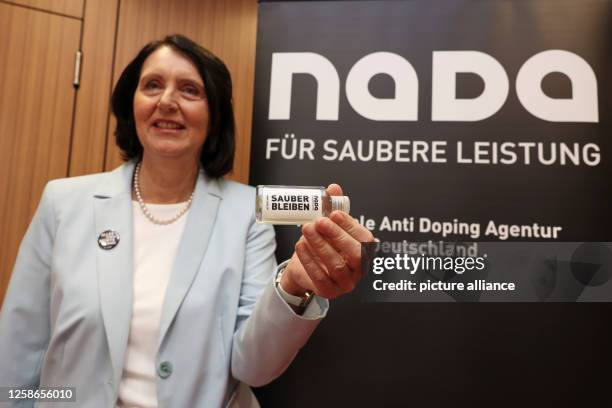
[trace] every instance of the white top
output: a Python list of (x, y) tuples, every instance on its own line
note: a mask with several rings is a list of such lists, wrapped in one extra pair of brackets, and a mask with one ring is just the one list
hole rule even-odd
[[(117, 403), (117, 407), (157, 407), (155, 358), (156, 359), (159, 336), (161, 312), (166, 290), (171, 274), (178, 247), (185, 225), (188, 212), (171, 224), (165, 225), (154, 224), (144, 216), (137, 201), (133, 201), (134, 238), (133, 279), (133, 305), (130, 329)], [(146, 204), (150, 211), (157, 219), (168, 219), (175, 215), (187, 203), (175, 204)]]

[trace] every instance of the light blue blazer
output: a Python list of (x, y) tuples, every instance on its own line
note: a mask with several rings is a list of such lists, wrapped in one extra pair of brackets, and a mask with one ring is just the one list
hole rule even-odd
[[(0, 386), (75, 386), (77, 402), (64, 405), (71, 407), (113, 407), (116, 403), (128, 339), (132, 306), (133, 234), (131, 185), (134, 163), (128, 162), (112, 172), (52, 181), (46, 186), (38, 209), (22, 242), (0, 316)], [(201, 171), (178, 251), (162, 309), (158, 354), (154, 363), (157, 371), (157, 396), (160, 407), (224, 407), (240, 381), (253, 386), (265, 385), (281, 374), (304, 344), (328, 308), (326, 300), (317, 299), (320, 312), (314, 319), (297, 316), (278, 294), (273, 285), (275, 240), (273, 227), (255, 223), (254, 188), (233, 182), (207, 178)], [(98, 236), (105, 230), (117, 231), (121, 239), (115, 248), (106, 251), (98, 245)], [(30, 400), (22, 406), (33, 406)], [(64, 404), (51, 403), (55, 408)]]

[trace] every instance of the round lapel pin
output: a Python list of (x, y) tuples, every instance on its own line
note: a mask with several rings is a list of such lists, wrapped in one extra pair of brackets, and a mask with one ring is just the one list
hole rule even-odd
[(115, 247), (119, 242), (120, 238), (118, 232), (111, 230), (106, 230), (99, 235), (98, 240), (98, 244), (101, 248), (105, 250), (109, 250)]

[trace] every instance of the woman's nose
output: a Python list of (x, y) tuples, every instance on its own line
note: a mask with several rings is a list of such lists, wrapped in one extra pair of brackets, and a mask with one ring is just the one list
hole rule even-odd
[(175, 94), (173, 89), (167, 88), (161, 95), (157, 105), (160, 110), (165, 111), (174, 111), (178, 109), (178, 105), (175, 98)]

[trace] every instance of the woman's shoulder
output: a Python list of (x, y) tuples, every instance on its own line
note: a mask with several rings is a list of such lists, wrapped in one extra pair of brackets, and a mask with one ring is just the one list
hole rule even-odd
[(219, 188), (224, 196), (233, 197), (238, 197), (253, 196), (255, 193), (255, 188), (249, 185), (235, 181), (224, 178), (220, 178), (216, 180), (219, 184)]
[(129, 190), (129, 185), (128, 164), (124, 164), (111, 171), (63, 178), (54, 179), (48, 182), (45, 190), (51, 192), (55, 197), (60, 199), (79, 196), (84, 194), (89, 195), (103, 195), (106, 193), (114, 193), (125, 189), (125, 179), (128, 178), (128, 183), (127, 187)]
[(222, 207), (234, 214), (236, 217), (238, 213), (243, 213), (248, 217), (254, 216), (255, 208), (255, 188), (245, 184), (223, 178), (219, 178), (217, 181), (219, 190), (222, 200)]
[(76, 188), (83, 189), (92, 188), (99, 184), (99, 182), (109, 175), (111, 172), (103, 172), (101, 173), (97, 173), (84, 175), (53, 179), (48, 182), (48, 185), (55, 189), (61, 190), (62, 189), (72, 189)]

